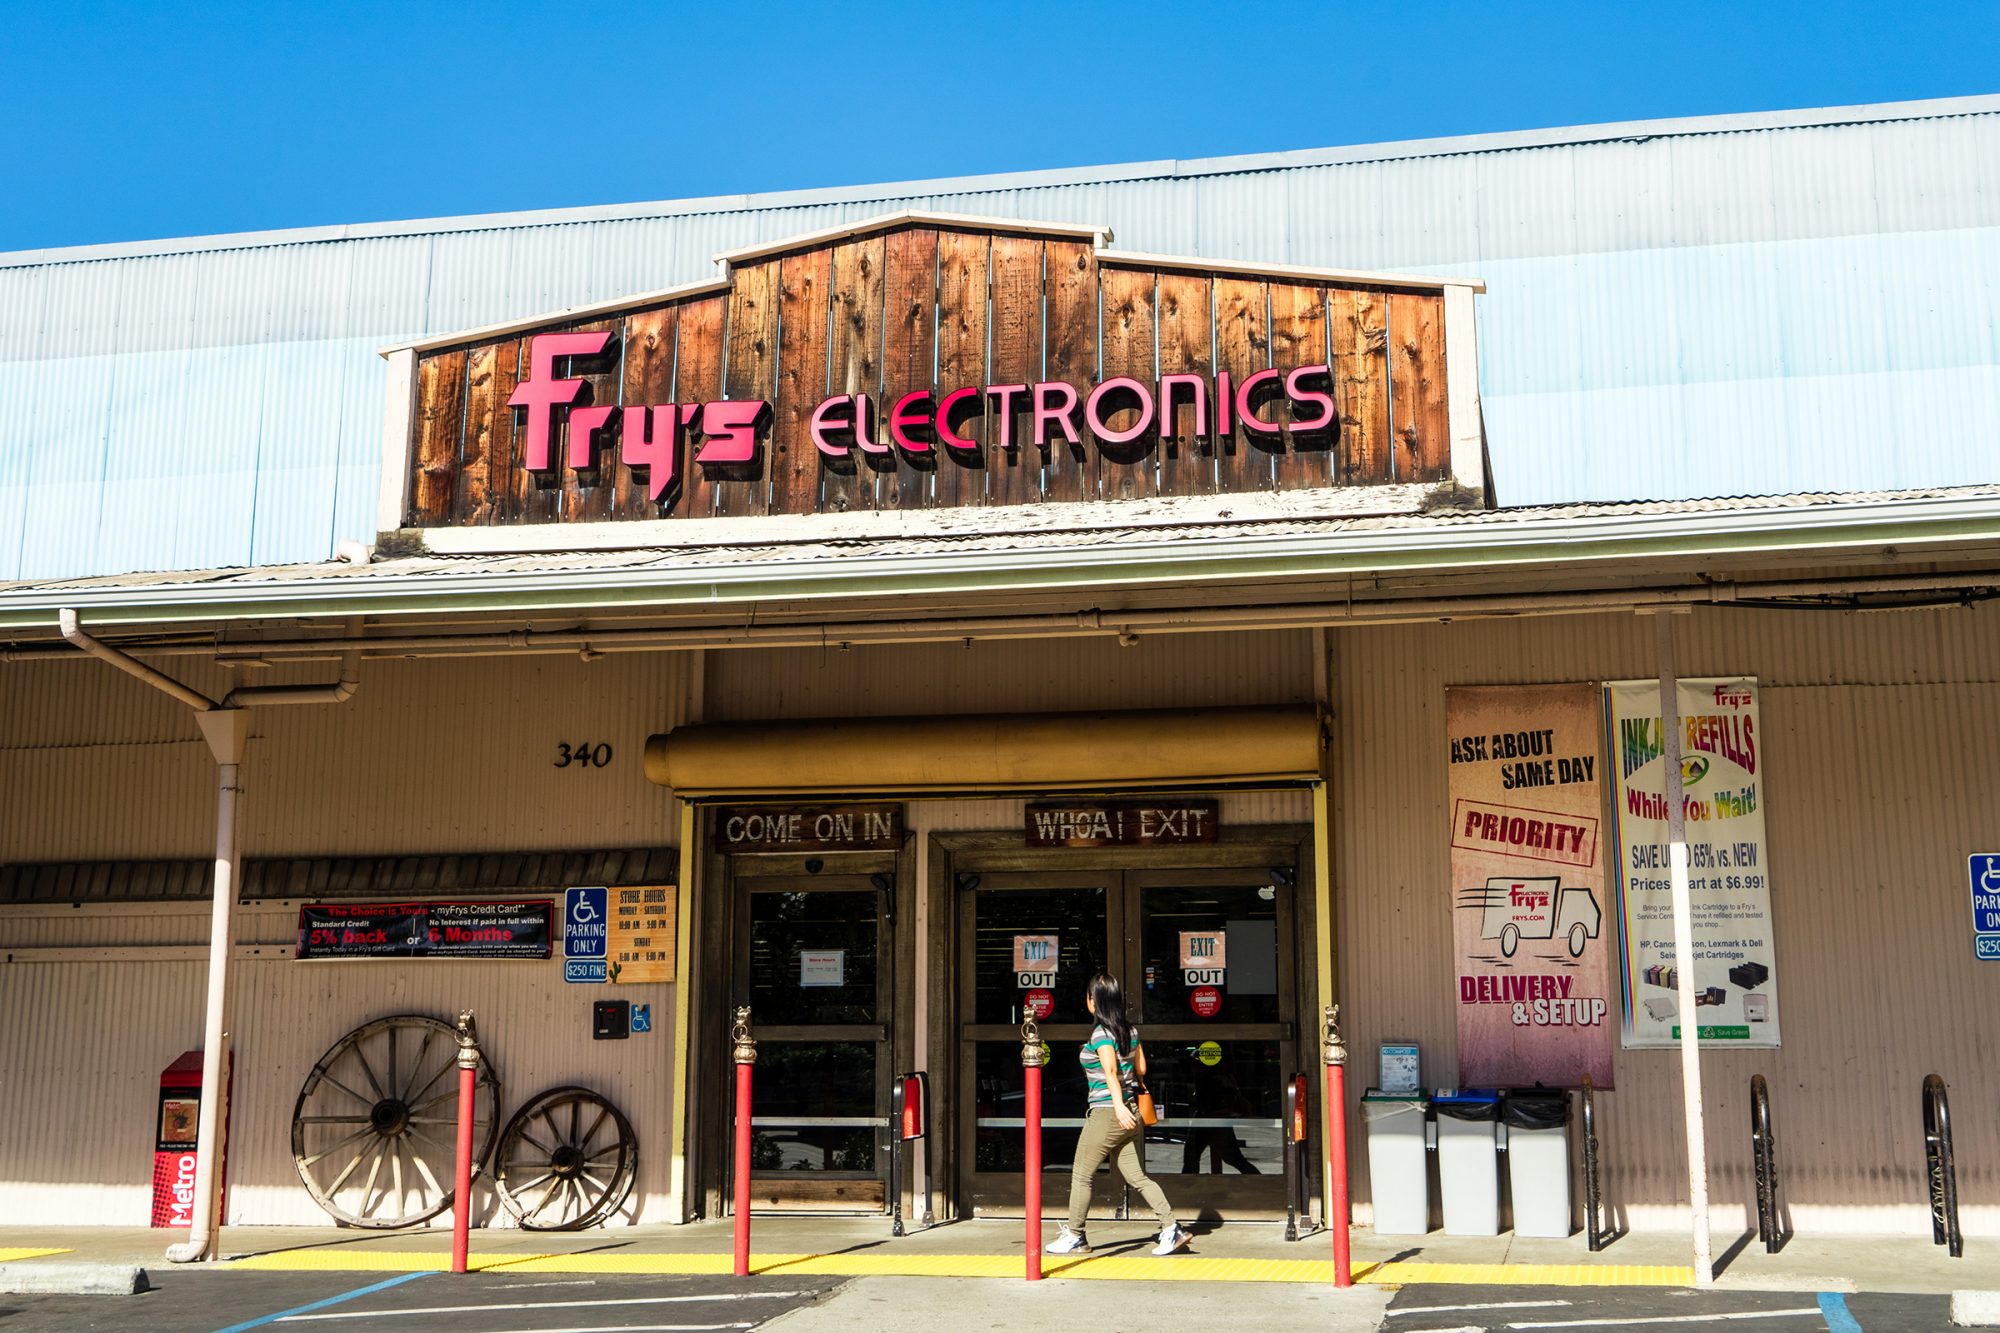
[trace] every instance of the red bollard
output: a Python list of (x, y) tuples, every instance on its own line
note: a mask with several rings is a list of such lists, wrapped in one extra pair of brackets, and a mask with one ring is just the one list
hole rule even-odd
[(473, 1014), (470, 1010), (460, 1013), (457, 1026), (459, 1089), (455, 1157), (453, 1243), (451, 1273), (467, 1273), (468, 1260), (475, 1103), (479, 1056)]
[(750, 1008), (740, 1006), (736, 1011), (732, 1030), (736, 1076), (736, 1108), (734, 1158), (734, 1276), (749, 1276), (752, 1148), (752, 1083), (757, 1046), (750, 1032)]
[(1026, 1281), (1042, 1280), (1042, 1077), (1046, 1056), (1034, 1018), (1030, 1016), (1023, 1024), (1021, 1053), (1025, 1085), (1025, 1225)]
[(1352, 1287), (1349, 1224), (1349, 1197), (1345, 1108), (1344, 1073), (1347, 1051), (1337, 1029), (1338, 1005), (1328, 1005), (1325, 1010), (1323, 1052), (1327, 1081), (1327, 1119), (1329, 1146), (1329, 1171), (1327, 1217), (1333, 1240), (1334, 1266), (1334, 1285), (1338, 1288)]

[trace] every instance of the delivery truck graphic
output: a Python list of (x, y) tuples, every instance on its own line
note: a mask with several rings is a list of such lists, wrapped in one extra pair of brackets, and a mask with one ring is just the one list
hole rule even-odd
[(1483, 889), (1471, 889), (1462, 895), (1461, 905), (1482, 911), (1482, 939), (1498, 939), (1503, 956), (1512, 958), (1523, 938), (1534, 940), (1565, 939), (1570, 957), (1580, 957), (1589, 940), (1599, 937), (1601, 910), (1587, 887), (1561, 887), (1559, 876), (1525, 878), (1504, 876), (1488, 879)]

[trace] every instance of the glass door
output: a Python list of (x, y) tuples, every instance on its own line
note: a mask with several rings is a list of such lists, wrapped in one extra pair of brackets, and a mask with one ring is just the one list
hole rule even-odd
[(879, 1211), (884, 1206), (891, 1053), (888, 1018), (894, 1004), (886, 890), (865, 876), (738, 878), (738, 951), (733, 1004), (750, 1006), (758, 1048), (752, 1126), (753, 1208)]
[[(1148, 1055), (1150, 1089), (1165, 1118), (1147, 1134), (1146, 1163), (1185, 1218), (1280, 1217), (1285, 1209), (1281, 1113), (1284, 1078), (1297, 1062), (1290, 892), (1268, 869), (985, 874), (961, 904), (960, 977), (962, 1142), (973, 1149), (960, 1174), (965, 1204), (977, 1215), (1020, 1215), (1024, 1156), (1019, 1026), (1029, 1006), (1047, 1014), (1038, 1020), (1051, 1056), (1044, 1077), (1044, 1199), (1062, 1200), (1085, 1107), (1085, 1085), (1077, 1050), (1091, 1025), (1083, 994), (1093, 973), (1110, 970), (1124, 985)], [(1134, 1200), (1099, 1181), (1099, 1209), (1108, 1195), (1118, 1216), (1128, 1216)], [(1019, 967), (1043, 949), (1054, 965), (1039, 973)]]
[(1142, 1036), (1149, 1064), (1149, 1085), (1164, 1119), (1148, 1133), (1147, 1168), (1180, 1208), (1192, 1215), (1269, 1216), (1284, 1211), (1282, 1113), (1284, 1077), (1296, 1069), (1293, 959), (1289, 893), (1267, 870), (1130, 871), (1125, 877), (1130, 976), (1139, 979)]
[(1031, 1005), (1051, 1055), (1044, 1073), (1044, 1168), (1050, 1174), (1044, 1197), (1066, 1197), (1066, 1180), (1086, 1108), (1086, 1088), (1076, 1052), (1091, 1027), (1084, 994), (1091, 977), (1111, 964), (1114, 954), (1109, 927), (1118, 912), (1119, 876), (1099, 874), (986, 873), (977, 888), (963, 896), (960, 924), (961, 1116), (961, 1192), (970, 1212), (1020, 1215), (1024, 1165), (1024, 1104), (1020, 1028)]

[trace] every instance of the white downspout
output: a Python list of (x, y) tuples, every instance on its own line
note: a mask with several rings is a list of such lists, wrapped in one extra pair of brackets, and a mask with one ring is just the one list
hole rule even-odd
[(202, 1092), (197, 1125), (197, 1156), (192, 1223), (187, 1241), (168, 1247), (166, 1257), (177, 1264), (214, 1257), (219, 1234), (221, 1128), (226, 1112), (228, 1058), (226, 1029), (230, 1010), (234, 918), (239, 889), (240, 847), (238, 809), (241, 788), (239, 775), (248, 731), (248, 711), (239, 708), (202, 711), (195, 718), (218, 765), (216, 841), (202, 1067)]
[[(76, 610), (60, 609), (57, 622), (64, 638), (79, 649), (139, 679), (194, 709), (196, 721), (218, 765), (216, 836), (200, 1106), (197, 1125), (197, 1158), (192, 1223), (188, 1239), (167, 1248), (166, 1257), (177, 1264), (215, 1257), (219, 1236), (221, 1126), (225, 1123), (229, 1066), (228, 1038), (236, 904), (240, 893), (240, 846), (238, 804), (242, 791), (241, 770), (248, 733), (248, 705), (342, 702), (353, 696), (359, 684), (359, 651), (344, 652), (339, 682), (331, 685), (250, 687), (233, 690), (220, 703), (83, 631)], [(359, 618), (347, 620), (348, 635), (359, 634)]]
[(1703, 1096), (1694, 980), (1689, 853), (1686, 839), (1681, 744), (1672, 614), (1663, 610), (1655, 615), (1665, 772), (1664, 792), (1667, 804), (1672, 908), (1673, 912), (1684, 1105), (1696, 1286), (1705, 1288), (1714, 1282), (1706, 1164)]

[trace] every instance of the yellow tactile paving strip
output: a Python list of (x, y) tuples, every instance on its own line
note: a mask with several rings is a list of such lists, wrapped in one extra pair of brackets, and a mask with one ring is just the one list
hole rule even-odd
[(0, 1263), (36, 1259), (71, 1253), (71, 1250), (64, 1248), (0, 1248)]
[[(1356, 1282), (1383, 1285), (1422, 1283), (1575, 1286), (1692, 1286), (1691, 1267), (1600, 1264), (1483, 1264), (1400, 1261), (1354, 1266)], [(1044, 1271), (1049, 1278), (1080, 1279), (1332, 1284), (1331, 1260), (1182, 1257), (1166, 1258), (1111, 1256), (1045, 1260)], [(1019, 1278), (1024, 1274), (1021, 1257), (1004, 1255), (752, 1254), (752, 1273), (847, 1277), (892, 1276)], [(733, 1271), (730, 1254), (642, 1254), (601, 1252), (563, 1255), (474, 1253), (468, 1259), (469, 1269), (551, 1274), (717, 1275)], [(302, 1250), (254, 1256), (231, 1262), (232, 1268), (283, 1271), (413, 1272), (446, 1270), (449, 1257), (443, 1253), (370, 1250)]]

